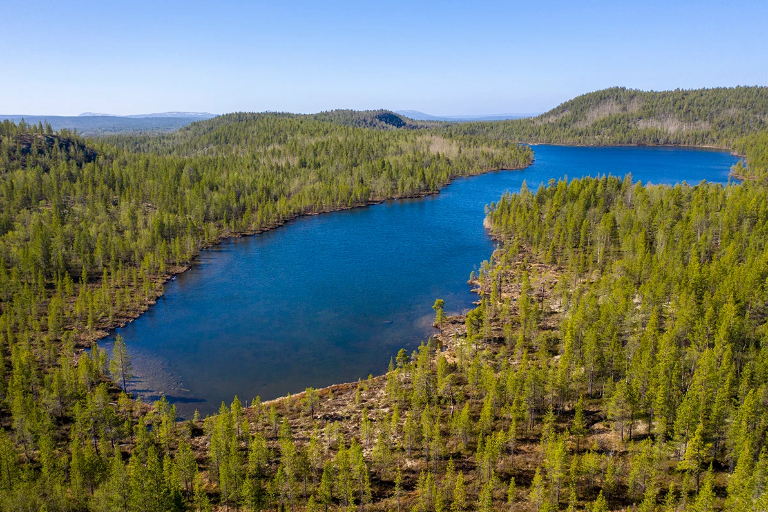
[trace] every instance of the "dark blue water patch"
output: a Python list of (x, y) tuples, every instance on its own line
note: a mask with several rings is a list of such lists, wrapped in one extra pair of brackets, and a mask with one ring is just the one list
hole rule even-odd
[[(117, 332), (123, 335), (137, 362), (151, 360), (173, 372), (176, 384), (159, 384), (143, 393), (162, 392), (176, 400), (182, 415), (188, 416), (197, 408), (202, 414), (214, 412), (222, 401), (230, 402), (237, 393), (243, 401), (259, 395), (265, 399), (381, 373), (399, 348), (413, 349), (432, 332), (434, 298), (445, 298), (447, 311), (460, 313), (471, 307), (476, 297), (468, 291), (467, 278), (492, 252), (494, 244), (482, 226), (485, 205), (498, 199), (505, 191), (518, 191), (524, 179), (532, 190), (551, 178), (632, 174), (635, 180), (659, 184), (713, 182), (726, 183), (730, 167), (738, 160), (726, 152), (675, 148), (606, 148), (535, 146), (535, 164), (522, 171), (504, 171), (458, 180), (437, 195), (421, 199), (392, 201), (368, 207), (298, 219), (279, 229), (249, 237), (229, 240), (202, 252), (190, 270), (166, 285), (165, 294), (146, 314)], [(137, 373), (147, 372), (139, 365)]]

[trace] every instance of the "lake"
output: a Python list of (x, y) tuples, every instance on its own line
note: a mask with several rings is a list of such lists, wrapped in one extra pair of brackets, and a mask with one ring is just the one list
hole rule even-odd
[[(660, 184), (712, 182), (727, 183), (729, 169), (738, 159), (723, 151), (676, 148), (606, 147), (598, 148), (537, 145), (534, 164), (523, 171), (502, 171), (456, 180), (436, 195), (420, 199), (391, 201), (369, 207), (300, 218), (280, 228), (250, 237), (229, 240), (202, 252), (188, 271), (166, 285), (164, 296), (140, 318), (115, 332), (124, 336), (138, 377), (129, 387), (149, 401), (163, 393), (178, 406), (180, 415), (190, 417), (196, 408), (204, 415), (215, 412), (223, 400), (229, 405), (236, 393), (243, 402), (259, 395), (264, 400), (302, 391), (309, 386), (317, 388), (382, 373), (399, 348), (413, 349), (432, 332), (434, 298), (444, 298), (447, 313), (465, 312), (477, 297), (469, 292), (468, 277), (492, 252), (494, 244), (483, 227), (484, 207), (507, 191), (518, 191), (524, 179), (532, 190), (551, 178), (631, 174), (635, 180)], [(102, 344), (110, 349), (110, 338)]]

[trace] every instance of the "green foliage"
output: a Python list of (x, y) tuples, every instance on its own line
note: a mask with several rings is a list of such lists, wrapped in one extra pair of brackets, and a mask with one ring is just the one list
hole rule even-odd
[(733, 174), (740, 178), (764, 180), (768, 177), (768, 132), (752, 134), (735, 141), (733, 148), (737, 153), (745, 156), (746, 162), (746, 167), (743, 161), (739, 161), (732, 169)]
[(576, 97), (537, 117), (506, 121), (451, 124), (445, 131), (452, 134), (489, 136), (504, 140), (544, 143), (595, 145), (713, 145), (728, 147), (742, 136), (768, 130), (768, 87), (758, 86), (649, 92), (618, 87), (601, 90)]
[(443, 323), (446, 317), (444, 310), (445, 303), (443, 299), (436, 299), (432, 309), (436, 312), (435, 323), (442, 333)]
[[(656, 432), (659, 450), (644, 442), (631, 459), (628, 483), (635, 499), (655, 500), (656, 468), (670, 466), (675, 459), (663, 444), (670, 442), (680, 456), (676, 466), (683, 489), (688, 481), (697, 490), (699, 477), (711, 461), (735, 468), (730, 487), (733, 503), (748, 503), (762, 492), (759, 481), (750, 477), (765, 446), (767, 417), (756, 407), (756, 397), (766, 389), (765, 370), (768, 257), (764, 247), (768, 232), (768, 190), (762, 185), (748, 182), (738, 186), (709, 185), (664, 187), (641, 186), (628, 179), (606, 178), (553, 182), (534, 193), (525, 188), (518, 194), (507, 195), (490, 208), (489, 218), (494, 232), (511, 252), (499, 260), (521, 258), (518, 251), (539, 260), (548, 256), (564, 270), (557, 280), (569, 286), (554, 285), (561, 295), (550, 299), (564, 308), (557, 364), (551, 363), (554, 387), (541, 389), (544, 400), (533, 401), (534, 411), (544, 412), (548, 400), (559, 403), (558, 369), (568, 360), (568, 386), (585, 397), (576, 404), (572, 432), (578, 438), (586, 434), (583, 399), (592, 399), (602, 416), (614, 422), (619, 439), (632, 440), (635, 431)], [(611, 459), (604, 481), (606, 496), (617, 491), (615, 483), (622, 480), (621, 467)], [(703, 507), (714, 507), (711, 489), (701, 489)], [(544, 422), (543, 433), (551, 431), (551, 419)], [(553, 464), (557, 457), (548, 451), (547, 464)], [(543, 504), (541, 493), (532, 492), (539, 504)], [(546, 474), (559, 475), (559, 470), (549, 469)]]
[[(428, 340), (410, 355), (403, 349), (390, 366), (384, 390), (371, 378), (350, 391), (342, 413), (322, 409), (334, 396), (308, 388), (301, 399), (244, 409), (237, 398), (213, 417), (178, 428), (175, 409), (163, 398), (151, 407), (129, 399), (107, 376), (127, 388), (131, 364), (122, 338), (117, 340), (111, 361), (97, 345), (83, 351), (96, 332), (140, 311), (161, 292), (161, 282), (208, 244), (230, 234), (261, 231), (297, 215), (365, 204), (380, 199), (432, 193), (456, 176), (529, 164), (533, 152), (508, 141), (526, 135), (583, 143), (725, 143), (763, 126), (749, 111), (760, 113), (765, 88), (663, 93), (611, 90), (580, 98), (543, 117), (517, 124), (420, 125), (383, 112), (330, 112), (314, 116), (234, 114), (195, 124), (173, 134), (88, 140), (41, 126), (0, 124), (0, 396), (4, 430), (0, 432), (0, 509), (5, 510), (187, 510), (288, 508), (365, 507), (385, 500), (389, 509), (414, 504), (427, 511), (516, 508), (518, 489), (536, 511), (579, 507), (605, 511), (616, 503), (653, 510), (661, 486), (673, 483), (669, 506), (681, 501), (697, 510), (761, 508), (768, 482), (768, 418), (764, 405), (768, 380), (768, 251), (768, 191), (763, 183), (661, 187), (610, 177), (557, 182), (504, 197), (488, 208), (488, 223), (504, 246), (473, 277), (481, 293), (480, 305), (465, 316), (464, 331)], [(749, 169), (761, 169), (762, 138), (743, 142)], [(443, 328), (445, 303), (435, 300), (436, 325)], [(664, 115), (673, 124), (653, 127)]]
[(127, 390), (127, 381), (132, 378), (131, 369), (131, 360), (129, 355), (123, 338), (121, 335), (117, 335), (113, 347), (112, 356), (110, 360), (110, 374), (115, 381), (121, 383), (124, 390)]
[[(83, 351), (99, 333), (133, 317), (162, 293), (162, 282), (189, 262), (200, 249), (228, 235), (269, 229), (295, 216), (366, 204), (385, 199), (434, 193), (454, 178), (494, 169), (523, 167), (533, 161), (531, 148), (480, 137), (445, 137), (424, 129), (429, 123), (414, 123), (384, 111), (363, 113), (337, 111), (313, 116), (234, 114), (196, 123), (173, 134), (120, 136), (86, 140), (67, 130), (54, 133), (50, 126), (0, 122), (0, 411), (12, 433), (0, 440), (0, 464), (4, 468), (1, 500), (15, 502), (34, 485), (48, 486), (37, 504), (53, 509), (84, 508), (91, 499), (109, 509), (120, 469), (113, 462), (115, 447), (132, 443), (126, 471), (131, 479), (131, 503), (140, 503), (152, 493), (153, 507), (170, 510), (178, 505), (179, 495), (202, 510), (211, 505), (196, 479), (197, 465), (187, 445), (178, 443), (175, 410), (162, 399), (150, 414), (107, 385), (107, 374), (125, 390), (130, 385), (131, 363), (123, 339), (117, 338), (110, 362), (97, 345)], [(244, 447), (250, 433), (238, 400), (206, 423), (210, 470), (207, 474), (224, 506), (243, 503), (255, 506), (264, 502), (267, 487), (262, 443), (255, 441), (253, 466), (246, 470)], [(306, 455), (284, 456), (278, 474), (270, 476), (271, 491), (289, 502), (296, 496), (296, 481)], [(70, 469), (54, 482), (42, 479), (40, 439), (52, 445)], [(355, 499), (361, 504), (371, 500), (358, 459)], [(304, 397), (308, 414), (312, 416), (320, 399), (311, 388)], [(434, 384), (425, 381), (421, 399), (432, 400)], [(270, 422), (275, 434), (281, 421), (272, 406)]]

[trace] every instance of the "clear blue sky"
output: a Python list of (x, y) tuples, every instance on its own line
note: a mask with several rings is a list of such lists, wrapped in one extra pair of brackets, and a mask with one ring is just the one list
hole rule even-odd
[(413, 109), (435, 114), (479, 114), (544, 111), (580, 93), (615, 85), (656, 89), (768, 84), (768, 1), (531, 2), (412, 1), (296, 2), (97, 1), (4, 1), (0, 13), (0, 114), (72, 115), (87, 111), (123, 114), (181, 110), (214, 112), (279, 110), (305, 113), (336, 108)]

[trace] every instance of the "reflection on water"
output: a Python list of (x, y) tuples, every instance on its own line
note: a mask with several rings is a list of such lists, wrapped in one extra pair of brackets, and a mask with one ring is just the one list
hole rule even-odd
[(249, 401), (257, 395), (264, 399), (361, 378), (384, 371), (390, 359), (400, 347), (413, 348), (432, 332), (433, 299), (444, 298), (448, 312), (466, 311), (475, 299), (466, 283), (470, 272), (489, 256), (494, 245), (483, 228), (484, 206), (506, 191), (518, 191), (524, 179), (532, 189), (552, 178), (631, 173), (637, 181), (660, 183), (726, 182), (734, 158), (726, 152), (667, 148), (588, 148), (535, 146), (535, 164), (523, 171), (504, 171), (456, 181), (437, 195), (422, 199), (394, 201), (370, 207), (302, 218), (274, 231), (225, 242), (202, 253), (190, 270), (166, 286), (165, 295), (143, 316), (119, 330), (135, 358), (136, 373), (143, 379), (133, 384), (146, 397), (157, 397), (161, 392), (177, 403), (181, 415), (189, 417), (196, 408), (203, 414), (215, 412), (222, 401), (229, 403), (236, 394)]

